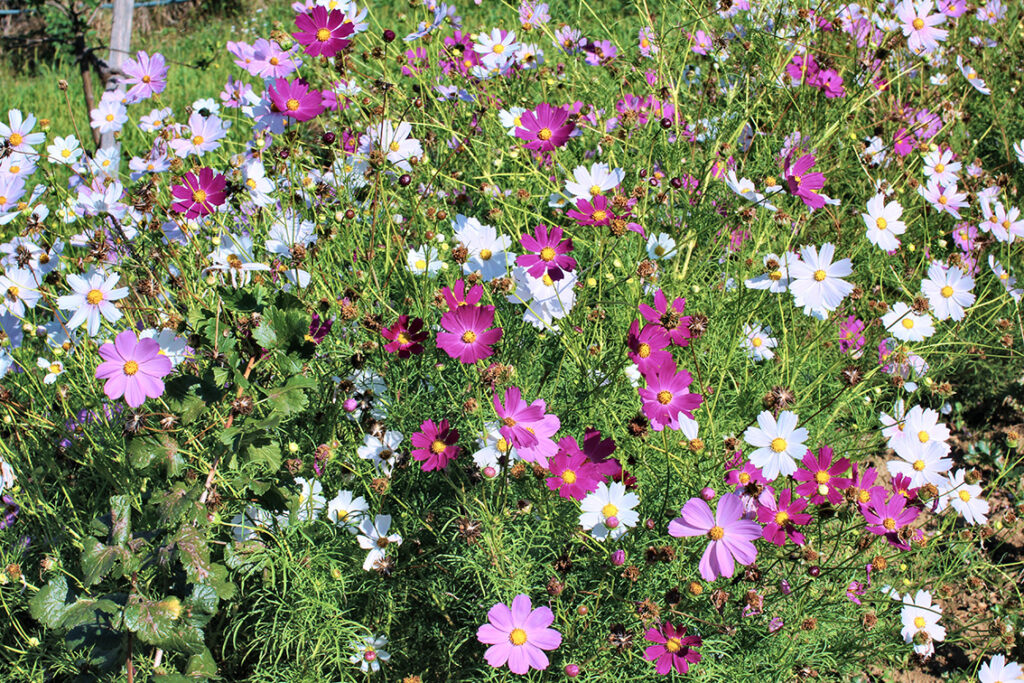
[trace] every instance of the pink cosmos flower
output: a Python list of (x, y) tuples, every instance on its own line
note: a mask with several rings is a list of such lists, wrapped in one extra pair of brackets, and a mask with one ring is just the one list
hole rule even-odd
[(123, 396), (127, 404), (133, 409), (142, 405), (146, 398), (158, 398), (164, 393), (165, 387), (162, 378), (170, 373), (172, 369), (171, 361), (160, 353), (160, 345), (154, 339), (139, 339), (133, 330), (125, 330), (117, 335), (113, 343), (107, 343), (100, 347), (99, 352), (104, 361), (97, 367), (96, 378), (105, 379), (104, 392), (108, 398), (115, 400)]
[(151, 56), (140, 50), (134, 59), (127, 60), (121, 67), (125, 75), (125, 83), (131, 86), (125, 95), (128, 102), (133, 103), (139, 102), (165, 90), (167, 83), (166, 79), (168, 71), (164, 57), (158, 53)]
[(930, 14), (934, 8), (933, 0), (903, 0), (896, 6), (895, 13), (900, 22), (903, 33), (907, 38), (908, 48), (915, 53), (930, 52), (938, 47), (938, 41), (944, 41), (949, 31), (935, 27), (944, 23), (947, 17), (942, 13)]
[(843, 458), (833, 463), (833, 450), (826, 446), (819, 449), (817, 457), (809, 448), (802, 460), (803, 469), (799, 469), (792, 475), (795, 480), (802, 483), (796, 487), (796, 493), (809, 498), (811, 503), (818, 505), (826, 503), (837, 505), (843, 499), (843, 493), (851, 484), (851, 479), (840, 477), (850, 469), (850, 460)]
[(295, 17), (295, 24), (300, 31), (292, 34), (296, 41), (305, 47), (305, 53), (315, 57), (320, 56), (331, 57), (348, 47), (351, 42), (346, 38), (354, 33), (354, 23), (345, 21), (345, 14), (339, 10), (333, 9), (329, 11), (324, 6), (314, 6), (310, 14), (300, 14)]
[(411, 442), (414, 448), (410, 454), (415, 460), (424, 463), (421, 467), (423, 471), (428, 471), (445, 469), (449, 462), (458, 456), (459, 450), (457, 442), (459, 434), (457, 430), (450, 427), (446, 419), (437, 424), (428, 418), (420, 425), (420, 431), (412, 435)]
[(675, 298), (669, 306), (664, 290), (659, 289), (654, 296), (654, 307), (644, 303), (639, 304), (639, 312), (648, 322), (660, 325), (668, 334), (673, 344), (682, 347), (688, 346), (691, 336), (689, 329), (691, 317), (682, 315), (685, 309), (686, 300), (682, 298)]
[(445, 287), (441, 290), (450, 311), (453, 311), (463, 306), (471, 306), (476, 304), (481, 300), (483, 293), (483, 287), (479, 284), (473, 285), (467, 293), (466, 288), (466, 284), (464, 280), (458, 279), (453, 288)]
[(806, 525), (811, 521), (812, 515), (801, 512), (808, 506), (808, 500), (801, 498), (793, 499), (793, 493), (787, 488), (781, 494), (776, 502), (773, 496), (768, 497), (765, 504), (760, 504), (757, 513), (758, 521), (765, 524), (762, 534), (765, 539), (774, 544), (780, 546), (785, 544), (787, 536), (798, 545), (803, 545), (805, 541), (804, 535), (796, 530), (796, 525)]
[(823, 188), (825, 180), (824, 174), (819, 172), (809, 172), (815, 163), (815, 156), (806, 153), (795, 162), (791, 164), (792, 154), (787, 158), (784, 165), (784, 172), (790, 193), (800, 198), (809, 208), (814, 209), (822, 208), (825, 204), (825, 200), (817, 191)]
[(440, 326), (447, 331), (437, 333), (437, 346), (443, 350), (451, 357), (457, 359), (466, 364), (470, 364), (493, 355), (494, 351), (491, 346), (501, 339), (503, 332), (502, 328), (488, 329), (494, 322), (494, 306), (463, 306), (442, 315)]
[(569, 113), (565, 108), (552, 106), (546, 103), (541, 103), (533, 110), (524, 112), (520, 117), (520, 125), (515, 130), (516, 137), (528, 141), (523, 145), (527, 149), (544, 152), (552, 150), (565, 144), (575, 127), (574, 123), (568, 120)]
[(530, 407), (539, 407), (542, 412), (542, 418), (528, 426), (531, 432), (537, 439), (537, 444), (517, 448), (517, 453), (522, 460), (540, 465), (542, 467), (548, 467), (549, 459), (557, 453), (560, 448), (553, 438), (560, 427), (560, 420), (557, 415), (543, 413), (546, 409), (546, 404), (541, 398), (532, 403)]
[(629, 350), (628, 356), (637, 366), (641, 374), (646, 375), (665, 365), (673, 362), (671, 353), (665, 349), (670, 345), (670, 337), (661, 326), (656, 324), (648, 324), (640, 331), (638, 320), (634, 320), (630, 326), (626, 341)]
[(560, 497), (569, 498), (580, 501), (588, 494), (596, 490), (602, 478), (602, 474), (599, 467), (591, 462), (582, 452), (570, 454), (561, 449), (551, 460), (549, 466), (552, 476), (546, 479), (547, 487), (553, 491), (558, 491)]
[(414, 354), (420, 354), (423, 350), (422, 342), (427, 338), (427, 332), (423, 330), (424, 323), (422, 319), (417, 318), (410, 321), (408, 315), (403, 315), (389, 328), (381, 328), (381, 335), (390, 342), (383, 347), (390, 353), (396, 353), (400, 359), (405, 359)]
[(701, 404), (703, 399), (702, 395), (688, 392), (688, 388), (692, 380), (690, 374), (684, 370), (677, 370), (674, 362), (669, 362), (646, 376), (647, 387), (637, 389), (643, 402), (643, 412), (651, 421), (654, 431), (661, 431), (667, 426), (672, 429), (679, 429), (679, 413), (693, 421), (693, 413)]
[(274, 83), (267, 89), (267, 94), (275, 111), (285, 116), (301, 122), (313, 119), (323, 111), (322, 95), (319, 91), (313, 90), (300, 80), (289, 81), (284, 78), (277, 78)]
[(500, 668), (507, 663), (510, 671), (515, 674), (526, 674), (530, 668), (541, 670), (548, 668), (549, 660), (543, 651), (558, 649), (562, 639), (558, 631), (549, 627), (554, 619), (553, 611), (543, 606), (533, 609), (530, 597), (521, 593), (515, 597), (510, 608), (502, 603), (495, 604), (488, 612), (489, 623), (480, 626), (477, 633), (478, 642), (491, 645), (485, 653), (485, 659), (491, 667)]
[(573, 271), (577, 266), (576, 260), (567, 254), (573, 250), (573, 244), (571, 239), (562, 240), (563, 230), (558, 227), (549, 228), (545, 225), (541, 224), (536, 226), (533, 236), (523, 233), (521, 237), (521, 243), (524, 249), (530, 252), (517, 257), (516, 264), (525, 268), (531, 277), (540, 278), (546, 273), (552, 280), (560, 280), (563, 276), (563, 271)]
[(744, 566), (753, 563), (758, 552), (752, 542), (762, 534), (760, 524), (743, 518), (743, 504), (738, 495), (729, 493), (721, 496), (714, 516), (706, 501), (700, 498), (691, 498), (681, 510), (681, 517), (671, 521), (668, 528), (669, 534), (675, 537), (707, 536), (710, 540), (699, 564), (700, 575), (709, 582), (720, 576), (733, 577), (736, 559)]
[(869, 504), (861, 506), (861, 512), (868, 525), (866, 530), (876, 535), (884, 536), (891, 546), (904, 550), (909, 550), (909, 544), (900, 538), (900, 530), (915, 520), (920, 512), (917, 508), (907, 507), (907, 500), (904, 496), (897, 493), (892, 495), (887, 502), (885, 489), (878, 488), (872, 491)]
[(539, 404), (528, 405), (522, 398), (520, 389), (516, 387), (509, 387), (504, 394), (504, 407), (496, 394), (492, 401), (494, 409), (501, 423), (500, 432), (503, 437), (517, 449), (538, 445), (538, 440), (534, 433), (526, 429), (544, 418), (544, 408)]
[(645, 634), (645, 639), (656, 644), (645, 648), (644, 658), (649, 661), (656, 662), (656, 672), (661, 675), (668, 675), (673, 668), (679, 673), (687, 673), (690, 665), (701, 661), (702, 655), (695, 650), (702, 645), (702, 639), (698, 636), (686, 636), (687, 627), (675, 627), (669, 622), (665, 622), (659, 627), (650, 627)]
[(213, 213), (216, 206), (222, 205), (226, 198), (225, 190), (226, 180), (224, 175), (215, 173), (210, 167), (199, 168), (198, 175), (192, 172), (187, 172), (182, 178), (182, 184), (172, 186), (171, 190), (172, 196), (178, 200), (172, 204), (171, 209), (178, 213), (183, 213), (186, 218), (195, 218)]

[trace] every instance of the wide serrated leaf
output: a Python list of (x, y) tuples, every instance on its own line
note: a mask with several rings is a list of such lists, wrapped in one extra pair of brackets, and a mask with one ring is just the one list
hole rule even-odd
[(204, 649), (201, 653), (193, 655), (188, 661), (186, 668), (186, 676), (193, 680), (219, 679), (217, 665), (211, 653), (208, 649)]
[(102, 544), (95, 539), (90, 538), (85, 540), (81, 563), (84, 574), (83, 581), (86, 585), (92, 585), (98, 582), (112, 570), (120, 562), (126, 561), (129, 556), (128, 551), (118, 546)]
[(69, 607), (68, 603), (74, 600), (74, 594), (69, 590), (65, 576), (57, 576), (37, 592), (29, 602), (30, 613), (32, 617), (49, 628), (54, 629), (60, 627)]
[(191, 581), (200, 583), (205, 582), (209, 578), (212, 567), (210, 560), (210, 553), (206, 540), (199, 529), (189, 526), (184, 526), (175, 536), (173, 540), (179, 552), (181, 562), (185, 569), (187, 575)]
[(283, 416), (289, 416), (300, 412), (306, 407), (308, 400), (304, 390), (316, 386), (315, 381), (303, 375), (293, 375), (288, 380), (285, 385), (266, 390), (267, 398), (274, 411)]
[(260, 444), (253, 443), (246, 448), (246, 452), (248, 460), (261, 465), (269, 472), (277, 472), (281, 465), (281, 451), (279, 445), (275, 442), (270, 441)]
[(123, 495), (111, 496), (109, 500), (111, 509), (111, 539), (114, 544), (123, 545), (127, 543), (131, 536), (131, 500), (129, 496)]
[(182, 619), (173, 617), (162, 603), (137, 599), (125, 608), (125, 626), (136, 634), (141, 641), (164, 649), (188, 653), (200, 653), (205, 648), (203, 632)]

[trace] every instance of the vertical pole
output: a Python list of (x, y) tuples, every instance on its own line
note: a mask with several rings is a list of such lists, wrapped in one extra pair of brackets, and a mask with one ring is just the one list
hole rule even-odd
[[(120, 71), (121, 65), (129, 55), (134, 4), (134, 0), (113, 0), (113, 10), (110, 47), (107, 63), (111, 71), (115, 74)], [(106, 149), (115, 145), (113, 133), (107, 133), (102, 136), (101, 148)], [(112, 73), (108, 78), (106, 86), (107, 91), (115, 89), (116, 78)]]

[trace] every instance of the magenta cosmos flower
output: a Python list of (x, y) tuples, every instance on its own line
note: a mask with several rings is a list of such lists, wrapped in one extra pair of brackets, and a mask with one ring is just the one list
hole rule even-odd
[(465, 280), (459, 279), (452, 288), (446, 287), (442, 288), (442, 294), (449, 308), (449, 311), (453, 311), (460, 307), (476, 305), (481, 299), (483, 292), (483, 287), (479, 284), (473, 285), (467, 292)]
[(490, 306), (462, 306), (443, 314), (440, 325), (446, 331), (437, 333), (437, 346), (446, 352), (449, 356), (466, 364), (470, 364), (493, 355), (494, 351), (491, 346), (501, 339), (503, 332), (501, 328), (487, 329), (494, 323), (494, 308)]
[(161, 354), (159, 345), (154, 339), (139, 339), (133, 330), (125, 330), (117, 335), (113, 343), (106, 343), (100, 347), (99, 352), (104, 361), (96, 369), (96, 378), (106, 380), (104, 391), (108, 398), (115, 400), (123, 396), (127, 404), (132, 408), (140, 407), (147, 398), (158, 398), (164, 393), (165, 387), (162, 378), (171, 372), (172, 364), (166, 356)]
[(428, 471), (444, 469), (450, 461), (458, 456), (459, 448), (456, 444), (459, 435), (457, 430), (450, 427), (446, 419), (437, 424), (428, 419), (421, 424), (420, 431), (412, 435), (411, 442), (414, 448), (411, 454), (416, 461), (423, 462), (422, 471)]
[(803, 468), (799, 469), (792, 475), (795, 480), (802, 483), (796, 487), (796, 492), (801, 495), (810, 498), (810, 502), (818, 505), (826, 503), (836, 505), (842, 501), (843, 493), (851, 484), (851, 480), (843, 477), (850, 468), (850, 461), (844, 458), (833, 463), (834, 454), (832, 449), (826, 446), (819, 449), (817, 456), (809, 449), (802, 460)]
[(890, 545), (903, 550), (909, 550), (909, 544), (900, 538), (899, 532), (917, 518), (920, 511), (916, 508), (906, 506), (907, 500), (902, 494), (895, 493), (886, 502), (886, 492), (881, 487), (873, 490), (868, 505), (861, 505), (861, 512), (867, 523), (867, 531), (877, 535), (885, 536)]
[(530, 598), (522, 593), (515, 597), (510, 608), (502, 603), (495, 604), (488, 612), (489, 623), (479, 626), (477, 637), (479, 642), (490, 645), (485, 654), (485, 659), (492, 667), (499, 668), (507, 663), (510, 671), (516, 674), (526, 674), (530, 668), (545, 670), (550, 663), (544, 651), (558, 649), (562, 638), (558, 631), (549, 627), (554, 619), (553, 611), (543, 606), (533, 609)]
[(810, 209), (817, 209), (825, 206), (825, 200), (817, 191), (823, 188), (825, 180), (824, 174), (819, 172), (809, 172), (815, 163), (815, 156), (806, 153), (791, 165), (791, 156), (787, 157), (784, 167), (786, 180), (790, 193), (800, 198)]
[(700, 575), (709, 582), (720, 576), (732, 577), (735, 569), (735, 560), (746, 566), (756, 559), (757, 551), (752, 541), (761, 536), (761, 526), (754, 521), (743, 519), (743, 504), (739, 496), (731, 493), (721, 496), (714, 516), (706, 501), (700, 498), (691, 498), (681, 510), (681, 517), (669, 522), (669, 534), (675, 537), (707, 536), (710, 541), (699, 563)]
[(422, 342), (427, 338), (427, 332), (423, 330), (424, 323), (422, 319), (417, 318), (410, 321), (408, 315), (403, 315), (389, 328), (381, 328), (381, 335), (390, 342), (384, 347), (387, 352), (397, 354), (399, 358), (405, 359), (414, 354), (420, 354), (423, 350)]
[(215, 172), (210, 168), (204, 167), (199, 169), (198, 174), (191, 172), (186, 173), (182, 178), (182, 184), (172, 186), (171, 191), (173, 197), (178, 200), (172, 204), (171, 209), (176, 212), (184, 214), (186, 218), (195, 218), (213, 213), (216, 207), (222, 205), (227, 197), (224, 191), (226, 183), (225, 176)]
[(670, 305), (663, 290), (659, 289), (654, 296), (654, 307), (644, 303), (640, 304), (638, 308), (640, 313), (647, 321), (661, 326), (668, 334), (673, 344), (682, 347), (687, 346), (691, 337), (689, 326), (692, 318), (683, 315), (686, 303), (685, 298), (675, 298)]
[(543, 152), (552, 150), (565, 144), (575, 127), (574, 123), (568, 120), (569, 113), (565, 108), (555, 107), (546, 103), (540, 103), (535, 110), (524, 112), (520, 117), (520, 125), (515, 130), (516, 137), (527, 141), (523, 146), (528, 149)]
[(628, 356), (637, 366), (641, 374), (646, 375), (656, 371), (661, 367), (673, 362), (671, 353), (665, 349), (670, 345), (670, 339), (665, 330), (658, 325), (647, 325), (640, 331), (639, 326), (639, 320), (634, 320), (629, 328), (626, 343), (629, 350)]
[(541, 422), (545, 417), (543, 404), (527, 404), (522, 398), (520, 389), (516, 387), (508, 387), (505, 392), (503, 405), (496, 394), (492, 401), (494, 409), (501, 423), (500, 430), (501, 435), (517, 449), (532, 447), (538, 445), (538, 438), (529, 428), (535, 423)]
[(532, 278), (541, 278), (545, 273), (553, 280), (560, 280), (563, 276), (563, 271), (573, 271), (577, 266), (576, 260), (567, 254), (573, 250), (573, 244), (571, 239), (562, 240), (563, 230), (558, 227), (549, 228), (545, 225), (541, 224), (535, 227), (534, 235), (523, 233), (521, 237), (521, 244), (529, 253), (518, 256), (516, 261), (517, 265), (524, 267)]
[(268, 94), (275, 111), (285, 116), (300, 122), (307, 121), (317, 116), (323, 111), (322, 94), (318, 91), (310, 89), (305, 83), (297, 79), (291, 82), (284, 78), (277, 78), (274, 83), (268, 89)]
[(338, 52), (348, 47), (351, 42), (346, 38), (354, 32), (354, 24), (345, 20), (345, 14), (339, 10), (335, 9), (328, 11), (324, 6), (315, 6), (309, 14), (300, 14), (295, 17), (295, 24), (300, 31), (292, 34), (296, 41), (305, 47), (305, 53), (314, 56), (332, 57)]
[(645, 648), (644, 658), (649, 661), (656, 662), (656, 670), (658, 674), (667, 675), (673, 668), (679, 673), (687, 673), (690, 665), (701, 661), (702, 655), (695, 650), (702, 645), (702, 639), (698, 636), (686, 636), (687, 629), (683, 627), (675, 627), (669, 622), (665, 622), (659, 627), (652, 627), (645, 632), (645, 639), (656, 644)]
[(167, 84), (166, 80), (168, 71), (164, 57), (158, 53), (151, 56), (140, 50), (134, 59), (127, 60), (121, 67), (125, 75), (125, 83), (131, 86), (125, 95), (128, 102), (133, 103), (139, 102), (163, 91)]
[(773, 496), (762, 497), (759, 501), (757, 513), (758, 521), (765, 524), (762, 534), (764, 539), (776, 545), (781, 546), (785, 544), (787, 536), (798, 545), (803, 545), (805, 541), (804, 535), (795, 529), (797, 525), (802, 526), (808, 524), (812, 518), (811, 514), (803, 513), (809, 502), (802, 498), (793, 499), (793, 493), (787, 488), (781, 494), (776, 502)]
[(593, 463), (582, 451), (568, 452), (563, 448), (550, 460), (549, 469), (553, 476), (546, 479), (547, 486), (553, 491), (558, 491), (560, 497), (573, 499), (579, 501), (598, 488), (598, 484), (603, 478), (602, 467)]
[(679, 429), (679, 413), (683, 414), (691, 420), (695, 419), (692, 412), (701, 405), (703, 398), (700, 394), (691, 393), (687, 390), (693, 379), (686, 370), (677, 370), (674, 362), (670, 361), (645, 376), (647, 387), (637, 389), (643, 404), (643, 412), (650, 420), (655, 431), (661, 431), (667, 426), (674, 430)]

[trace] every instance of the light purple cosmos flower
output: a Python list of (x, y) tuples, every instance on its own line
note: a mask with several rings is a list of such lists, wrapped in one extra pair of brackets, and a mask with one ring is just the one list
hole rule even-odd
[(861, 512), (867, 524), (867, 531), (873, 534), (885, 536), (890, 545), (903, 550), (909, 550), (909, 544), (900, 538), (900, 530), (915, 520), (919, 513), (919, 509), (912, 507), (907, 507), (907, 498), (897, 492), (886, 501), (886, 491), (880, 487), (872, 489), (869, 504), (861, 506)]
[(160, 353), (159, 343), (152, 339), (139, 339), (133, 330), (125, 330), (117, 335), (113, 343), (106, 343), (98, 350), (104, 361), (96, 369), (96, 378), (105, 380), (104, 393), (111, 399), (125, 398), (126, 403), (133, 408), (140, 407), (147, 398), (156, 398), (164, 394), (165, 386), (162, 378), (172, 371), (171, 361)]
[(709, 582), (720, 576), (733, 577), (736, 560), (745, 565), (753, 563), (756, 558), (757, 551), (752, 541), (762, 536), (760, 524), (743, 518), (743, 504), (739, 496), (731, 493), (722, 495), (714, 515), (706, 502), (700, 498), (691, 498), (681, 510), (681, 517), (669, 522), (669, 534), (675, 537), (707, 536), (710, 540), (699, 564), (700, 575)]
[(177, 156), (184, 158), (191, 154), (201, 156), (210, 151), (217, 149), (220, 145), (219, 140), (223, 138), (226, 134), (220, 118), (214, 116), (204, 117), (195, 111), (189, 118), (190, 133), (187, 137), (175, 138), (169, 144)]
[(544, 411), (543, 404), (528, 404), (523, 400), (520, 389), (516, 387), (509, 387), (506, 391), (504, 397), (504, 407), (496, 394), (493, 398), (493, 407), (501, 423), (500, 431), (502, 436), (517, 449), (535, 446), (538, 442), (537, 436), (527, 428), (544, 419)]
[(63, 310), (75, 312), (67, 323), (68, 330), (72, 330), (84, 324), (90, 337), (97, 335), (100, 327), (101, 317), (112, 323), (120, 319), (122, 315), (113, 302), (128, 296), (128, 288), (116, 286), (120, 277), (116, 273), (108, 275), (91, 269), (85, 276), (67, 274), (66, 280), (73, 293), (57, 298), (57, 306)]
[(545, 670), (550, 663), (544, 651), (559, 648), (562, 638), (558, 631), (549, 627), (555, 618), (552, 611), (544, 606), (533, 609), (530, 598), (523, 593), (514, 598), (511, 608), (502, 603), (495, 604), (488, 612), (489, 623), (480, 626), (476, 638), (482, 643), (491, 645), (485, 653), (485, 658), (492, 667), (499, 668), (507, 663), (510, 671), (516, 674), (526, 674), (530, 668)]
[(131, 86), (126, 94), (128, 103), (136, 103), (149, 98), (158, 93), (163, 92), (167, 84), (167, 69), (165, 58), (159, 53), (151, 55), (139, 50), (134, 59), (127, 60), (121, 67), (126, 77), (125, 84)]

